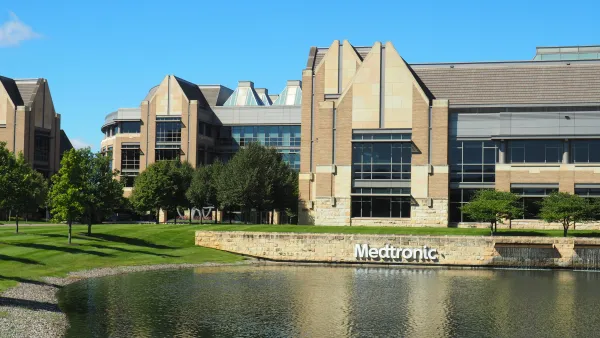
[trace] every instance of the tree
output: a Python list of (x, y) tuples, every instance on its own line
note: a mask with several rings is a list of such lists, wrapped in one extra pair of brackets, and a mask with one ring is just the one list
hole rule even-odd
[(518, 206), (519, 196), (509, 192), (499, 191), (491, 189), (484, 189), (476, 192), (474, 198), (460, 209), (471, 218), (481, 222), (489, 222), (492, 235), (497, 232), (497, 224), (502, 223), (506, 219), (510, 219), (518, 217), (522, 214), (522, 209)]
[(594, 215), (594, 207), (583, 198), (577, 195), (570, 194), (565, 192), (554, 192), (542, 200), (540, 212), (539, 216), (546, 222), (557, 222), (562, 224), (563, 228), (563, 236), (567, 238), (567, 233), (570, 226), (583, 221), (592, 219)]
[(50, 203), (55, 221), (66, 221), (68, 225), (68, 239), (69, 245), (72, 241), (72, 222), (84, 215), (86, 196), (84, 190), (86, 173), (84, 171), (86, 170), (84, 154), (83, 152), (72, 149), (64, 153), (59, 171), (52, 178), (52, 185), (49, 196)]
[(46, 181), (43, 176), (32, 168), (26, 161), (22, 153), (15, 157), (14, 154), (7, 150), (4, 143), (0, 143), (0, 196), (2, 196), (2, 200), (0, 200), (0, 206), (15, 213), (16, 234), (19, 232), (19, 218), (21, 214), (32, 211), (45, 204), (48, 190), (48, 186)]
[[(286, 162), (282, 161), (279, 164), (278, 176), (275, 185), (276, 183), (274, 194), (275, 194), (274, 201), (274, 207), (275, 209), (286, 213), (288, 217), (293, 217), (297, 215), (298, 201), (298, 172), (290, 168)], [(271, 218), (271, 224), (273, 224), (273, 218)]]
[[(192, 181), (194, 174), (194, 168), (187, 162), (182, 162), (177, 166), (177, 170), (175, 172), (175, 178), (177, 186), (176, 195), (176, 207), (183, 207), (190, 210), (192, 205), (188, 198), (187, 199), (186, 193), (192, 183)], [(175, 223), (177, 223), (177, 215), (175, 215)], [(190, 224), (191, 222), (191, 216), (192, 216), (190, 211)]]
[(182, 192), (183, 182), (181, 171), (182, 164), (178, 161), (160, 161), (152, 164), (135, 179), (131, 200), (134, 207), (140, 212), (155, 212), (156, 218), (156, 223), (158, 224), (160, 209), (166, 211), (175, 209), (184, 203), (181, 196), (185, 196), (185, 192), (187, 189)]
[[(223, 174), (219, 176), (217, 197), (221, 206), (228, 209), (234, 206), (239, 206), (247, 216), (252, 208), (258, 211), (268, 209), (272, 207), (274, 202), (276, 183), (279, 175), (278, 170), (280, 169), (281, 155), (271, 148), (267, 148), (257, 143), (252, 143), (237, 152), (224, 168)], [(246, 222), (249, 217), (245, 217)]]
[[(186, 195), (192, 207), (200, 208), (201, 211), (203, 207), (211, 205), (216, 207), (218, 203), (217, 196), (217, 183), (218, 177), (223, 167), (222, 162), (216, 160), (213, 164), (199, 167), (194, 172), (192, 181), (186, 193)], [(202, 222), (202, 216), (201, 218), (201, 224)]]
[(106, 215), (112, 214), (113, 211), (120, 206), (123, 193), (123, 184), (116, 179), (118, 171), (110, 171), (110, 158), (107, 157), (100, 153), (92, 153), (89, 148), (76, 150), (80, 152), (84, 160), (83, 164), (85, 169), (84, 172), (83, 190), (85, 198), (84, 206), (86, 211), (84, 212), (88, 227), (87, 234), (91, 236), (91, 230), (94, 220), (101, 222)]

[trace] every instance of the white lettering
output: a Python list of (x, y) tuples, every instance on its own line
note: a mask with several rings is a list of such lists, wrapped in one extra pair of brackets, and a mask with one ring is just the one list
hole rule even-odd
[(369, 248), (367, 244), (359, 245), (361, 244), (357, 244), (356, 243), (354, 253), (355, 251), (355, 256), (357, 259), (360, 258), (368, 258), (369, 254), (369, 252), (368, 254)]
[(399, 259), (420, 261), (437, 260), (438, 258), (438, 254), (437, 249), (431, 249), (425, 245), (421, 248), (396, 248), (392, 245), (388, 244), (380, 248), (375, 248), (371, 247), (367, 244), (356, 244), (354, 250), (355, 259), (393, 259), (397, 260)]
[(378, 258), (378, 256), (379, 250), (376, 248), (370, 248), (369, 250), (369, 254), (370, 258)]

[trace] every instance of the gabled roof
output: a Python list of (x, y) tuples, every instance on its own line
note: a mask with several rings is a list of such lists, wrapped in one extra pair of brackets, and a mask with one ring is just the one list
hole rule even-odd
[(182, 90), (186, 96), (189, 100), (197, 100), (201, 106), (204, 105), (205, 107), (208, 103), (202, 92), (198, 86), (190, 82), (175, 76), (174, 77), (180, 86)]
[(17, 86), (15, 82), (15, 80), (6, 77), (0, 76), (0, 81), (7, 92), (12, 101), (15, 106), (23, 106), (24, 102), (19, 91)]

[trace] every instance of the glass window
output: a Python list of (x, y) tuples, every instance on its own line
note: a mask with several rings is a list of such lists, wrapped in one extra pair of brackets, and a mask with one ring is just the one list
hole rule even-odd
[(155, 161), (179, 161), (180, 159), (180, 149), (156, 149), (155, 152)]
[(49, 162), (50, 144), (50, 139), (49, 135), (36, 132), (34, 138), (34, 161), (39, 162)]
[(571, 140), (571, 163), (600, 163), (600, 140)]
[(121, 175), (121, 182), (123, 183), (124, 187), (133, 187), (134, 185), (135, 178), (137, 177), (137, 174), (134, 174), (130, 173), (126, 175)]
[(123, 133), (140, 133), (141, 127), (141, 122), (139, 121), (122, 121), (124, 122), (120, 122), (120, 132)]
[(389, 143), (387, 142), (359, 143), (354, 142), (352, 152), (353, 160), (353, 177), (356, 179), (372, 179), (395, 180), (410, 180), (410, 173), (411, 169), (410, 165), (412, 149), (410, 143)]
[(171, 121), (167, 122), (156, 122), (156, 143), (176, 143), (181, 142), (181, 129), (182, 127), (181, 122)]
[(140, 170), (140, 148), (125, 148), (121, 150), (121, 171), (130, 170)]
[(539, 188), (512, 188), (511, 192), (521, 196), (520, 203), (523, 210), (523, 219), (539, 219), (538, 215), (540, 211), (541, 206), (541, 202), (543, 198), (554, 192), (558, 192), (558, 188), (545, 188), (541, 187)]
[(465, 205), (472, 200), (475, 194), (479, 189), (450, 189), (449, 196), (449, 218), (450, 222), (470, 222), (474, 221), (461, 211), (460, 207)]
[(460, 141), (454, 140), (450, 142), (450, 169), (451, 173), (450, 178), (451, 182), (495, 182), (495, 164), (497, 161), (498, 151), (496, 143), (492, 141)]
[(390, 218), (410, 218), (410, 208), (411, 204), (409, 196), (352, 196), (352, 217), (367, 217)]
[(509, 163), (559, 163), (562, 161), (563, 145), (563, 140), (524, 140), (512, 141), (512, 140), (508, 142)]

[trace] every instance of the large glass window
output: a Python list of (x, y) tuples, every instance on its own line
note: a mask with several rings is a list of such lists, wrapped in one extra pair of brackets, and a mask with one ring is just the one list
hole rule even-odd
[(140, 148), (123, 148), (121, 151), (121, 171), (132, 170), (139, 170), (140, 166)]
[(155, 152), (155, 161), (179, 161), (180, 159), (180, 149), (156, 149)]
[[(578, 188), (576, 184), (575, 189), (575, 194), (586, 199), (589, 203), (598, 205), (596, 204), (600, 203), (600, 187), (590, 188)], [(593, 218), (595, 220), (600, 220), (600, 214), (596, 214)]]
[(496, 143), (492, 141), (461, 141), (453, 140), (450, 145), (450, 158), (451, 182), (495, 182), (495, 164), (497, 161), (497, 156), (498, 152)]
[(109, 157), (109, 171), (113, 172), (113, 146), (108, 146), (105, 154)]
[(475, 194), (479, 189), (451, 189), (449, 196), (450, 200), (449, 209), (449, 218), (450, 222), (472, 222), (474, 221), (461, 211), (461, 207), (465, 205), (472, 200)]
[(509, 153), (508, 162), (511, 163), (559, 163), (562, 161), (563, 145), (563, 141), (559, 140), (512, 140), (508, 142), (508, 155)]
[(181, 143), (181, 129), (182, 127), (181, 122), (175, 121), (162, 122), (156, 121), (156, 143)]
[(410, 143), (404, 142), (403, 143), (397, 142), (392, 143), (384, 142), (355, 142), (353, 145), (353, 179), (361, 179), (410, 180), (411, 176), (411, 160), (412, 148)]
[(571, 140), (571, 163), (600, 163), (600, 140)]
[(48, 162), (50, 154), (50, 140), (49, 135), (43, 134), (38, 134), (36, 131), (34, 138), (34, 161), (39, 162)]
[(141, 122), (139, 121), (122, 121), (124, 122), (120, 122), (120, 133), (140, 133), (141, 127)]
[[(278, 152), (282, 154), (282, 158), (294, 169), (299, 170), (300, 164), (300, 159), (301, 131), (300, 126), (274, 125), (269, 126), (228, 126), (220, 128), (218, 144), (223, 147), (227, 147), (227, 149), (222, 150), (221, 153), (231, 152), (235, 153), (239, 147), (242, 147), (255, 142), (259, 143), (265, 146), (276, 148)], [(221, 159), (225, 161), (231, 156), (221, 155)]]
[(410, 214), (411, 204), (410, 197), (406, 196), (352, 196), (352, 217), (368, 217), (391, 218), (409, 218)]
[(521, 196), (520, 203), (523, 210), (523, 219), (539, 219), (539, 214), (541, 207), (541, 203), (543, 198), (554, 192), (558, 192), (558, 188), (546, 188), (541, 187), (537, 188), (511, 188), (511, 192)]

